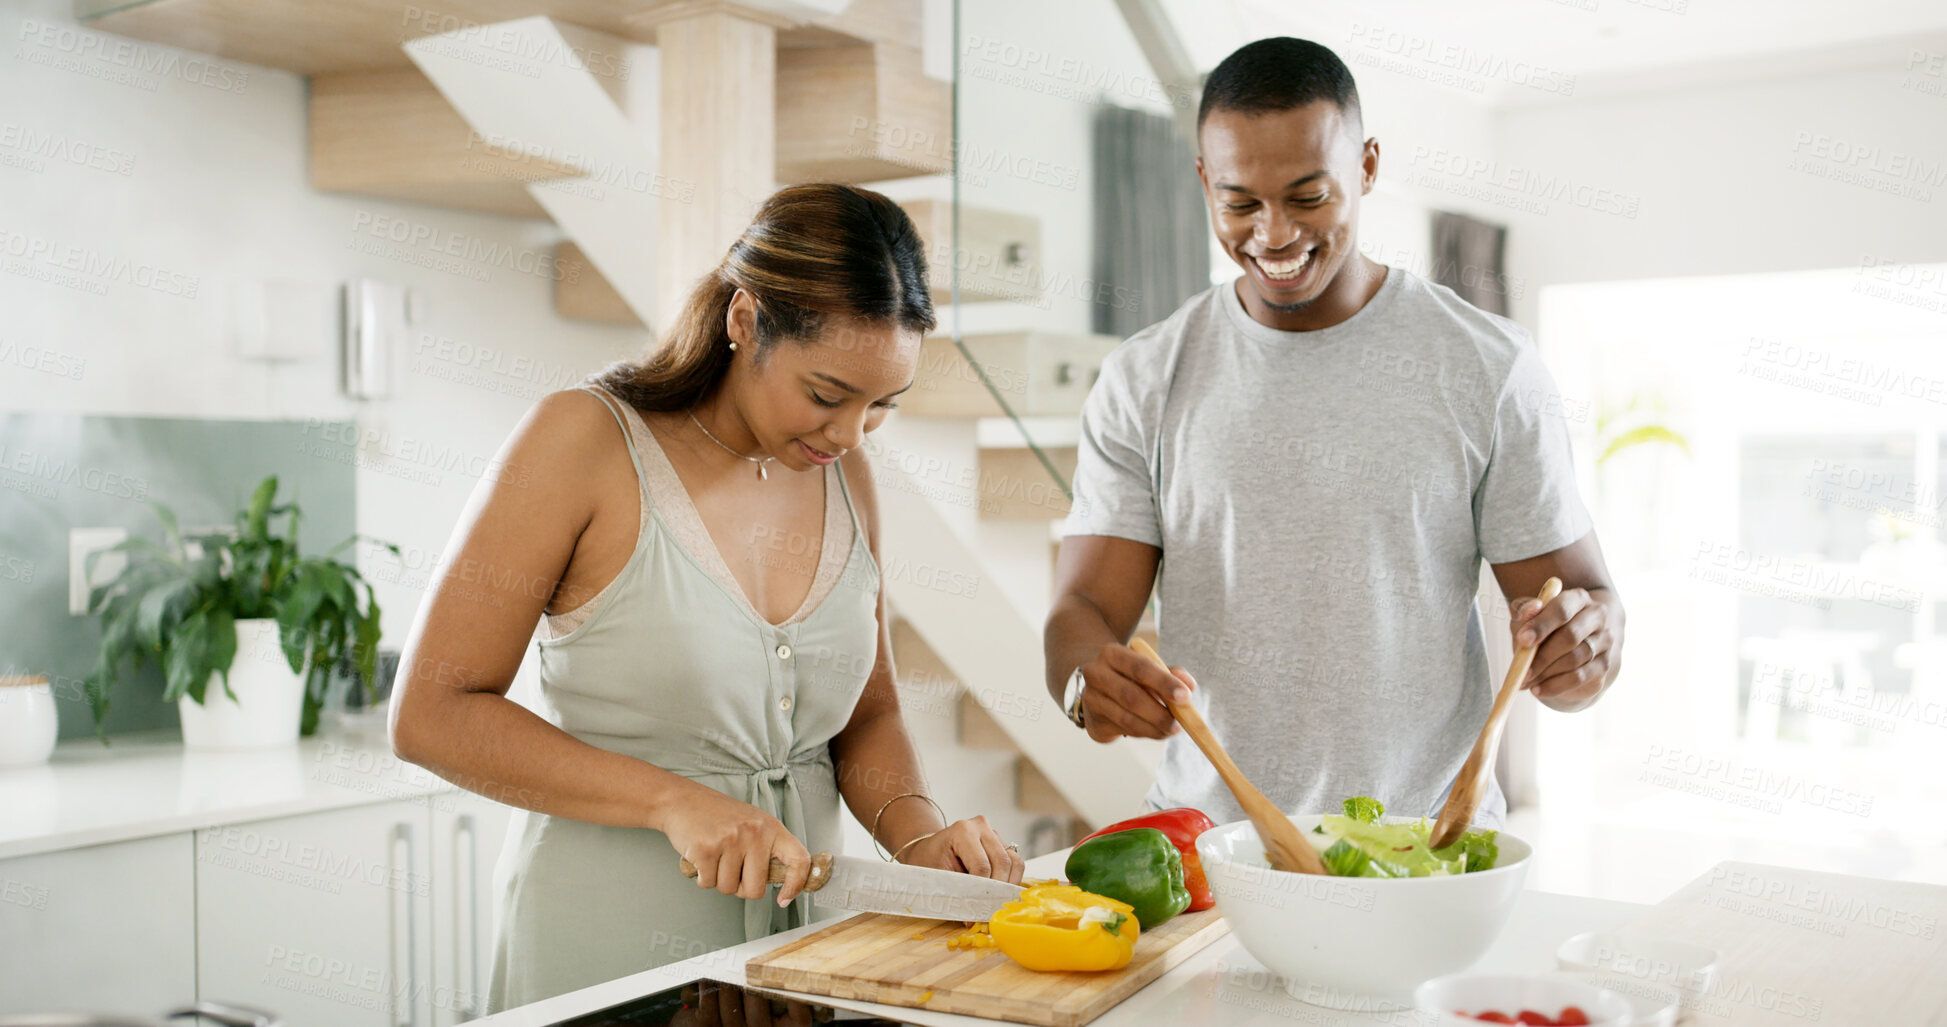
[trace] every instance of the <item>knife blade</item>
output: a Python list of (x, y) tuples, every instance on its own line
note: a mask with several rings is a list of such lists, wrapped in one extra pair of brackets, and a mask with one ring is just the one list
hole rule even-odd
[[(968, 874), (820, 852), (814, 855), (812, 871), (805, 890), (815, 905), (826, 908), (958, 921), (988, 921), (1003, 904), (1019, 900), (1021, 886)], [(780, 859), (771, 859), (768, 878), (771, 884), (782, 884), (786, 868)], [(697, 869), (685, 858), (680, 864), (684, 877), (695, 878)]]

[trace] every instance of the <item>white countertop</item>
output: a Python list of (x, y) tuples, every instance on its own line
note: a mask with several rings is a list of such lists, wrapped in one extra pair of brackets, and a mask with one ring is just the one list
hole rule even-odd
[[(1417, 1024), (1423, 1022), (1414, 1012), (1368, 1013), (1344, 1012), (1311, 1005), (1289, 997), (1281, 979), (1244, 951), (1234, 937), (1227, 934), (1092, 1022), (1092, 1027), (1145, 1027), (1218, 1024), (1233, 1027), (1279, 1024)], [(500, 1013), (471, 1023), (487, 1027), (542, 1027), (701, 978), (745, 985), (744, 964), (753, 957), (832, 924), (824, 921)], [(1555, 970), (1555, 950), (1563, 940), (1580, 932), (1616, 929), (1651, 908), (1638, 904), (1526, 890), (1518, 899), (1508, 926), (1474, 970), (1521, 973)], [(923, 1027), (991, 1027), (999, 1021), (806, 994), (805, 1002), (859, 1011)], [(1029, 860), (1027, 876), (1059, 876), (1067, 850)]]
[(107, 747), (93, 737), (60, 743), (48, 764), (0, 770), (0, 858), (12, 857), (435, 794), (455, 787), (425, 770), (395, 758), (381, 733), (325, 733), (279, 748), (230, 752), (187, 751), (174, 732), (115, 737)]
[[(173, 733), (117, 737), (109, 747), (92, 738), (61, 743), (47, 765), (0, 770), (0, 859), (400, 799), (420, 798), (452, 790), (452, 785), (392, 755), (384, 737), (377, 732), (324, 734), (280, 748), (238, 752), (187, 752)], [(1417, 1024), (1414, 1013), (1356, 1014), (1310, 1006), (1286, 995), (1280, 980), (1226, 935), (1095, 1021), (1103, 1027), (1163, 1024)], [(542, 1027), (700, 978), (742, 985), (748, 959), (831, 924), (827, 921), (605, 983), (474, 1022), (495, 1027)], [(1615, 928), (1648, 910), (1641, 905), (1531, 891), (1522, 893), (1508, 927), (1476, 969), (1530, 973), (1553, 968), (1555, 946), (1574, 933)], [(926, 1027), (971, 1027), (995, 1022), (977, 1018), (806, 995), (812, 1004), (843, 1007)], [(1065, 850), (1029, 861), (1029, 876), (1059, 876)]]

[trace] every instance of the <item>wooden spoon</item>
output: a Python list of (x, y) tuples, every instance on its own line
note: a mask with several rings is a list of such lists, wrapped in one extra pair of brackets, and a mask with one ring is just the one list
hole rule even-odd
[[(1177, 703), (1165, 699), (1164, 704), (1214, 766), (1252, 822), (1265, 846), (1266, 854), (1273, 868), (1282, 871), (1323, 875), (1327, 872), (1317, 852), (1285, 814), (1247, 779), (1218, 741), (1198, 711), (1189, 703)], [(1166, 670), (1167, 666), (1157, 652), (1142, 639), (1136, 638), (1130, 647)]]
[[(1529, 646), (1517, 650), (1485, 724), (1454, 784), (1430, 837), (1429, 846), (1436, 849), (1452, 845), (1470, 825), (1484, 797), (1497, 750), (1501, 732), (1515, 696), (1528, 673), (1535, 655), (1536, 646)], [(1544, 606), (1559, 595), (1563, 584), (1557, 577), (1549, 577), (1543, 585), (1538, 598)]]

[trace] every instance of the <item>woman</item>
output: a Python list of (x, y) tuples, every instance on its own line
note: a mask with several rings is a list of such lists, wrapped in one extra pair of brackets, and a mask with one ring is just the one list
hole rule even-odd
[[(877, 555), (877, 513), (870, 465), (859, 447), (913, 380), (921, 336), (934, 326), (920, 241), (905, 213), (880, 194), (840, 185), (790, 187), (769, 199), (717, 269), (699, 283), (664, 346), (644, 361), (613, 366), (586, 387), (546, 396), (516, 429), (500, 455), (510, 472), (480, 486), (456, 530), (455, 545), (409, 639), (391, 722), (394, 750), (461, 786), (524, 809), (503, 854), (490, 1009), (518, 1005), (799, 925), (811, 916), (804, 888), (811, 851), (839, 849), (839, 798), (899, 861), (1019, 881), (1023, 863), (980, 816), (946, 825), (929, 797), (899, 714)], [(529, 638), (545, 614), (539, 668), (546, 720), (504, 697)], [(765, 900), (771, 859), (788, 867), (774, 902)], [(699, 868), (693, 886), (679, 874), (679, 856)]]

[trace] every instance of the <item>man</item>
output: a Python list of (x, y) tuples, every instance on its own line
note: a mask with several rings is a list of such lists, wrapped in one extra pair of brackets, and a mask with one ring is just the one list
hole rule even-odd
[[(1244, 772), (1287, 813), (1335, 811), (1346, 796), (1372, 795), (1400, 814), (1436, 814), (1492, 705), (1483, 630), (1473, 599), (1484, 558), (1512, 603), (1515, 644), (1541, 641), (1525, 687), (1550, 708), (1569, 712), (1590, 706), (1616, 677), (1625, 618), (1573, 480), (1567, 436), (1551, 380), (1521, 327), (1473, 308), (1445, 288), (1363, 257), (1357, 246), (1360, 201), (1377, 180), (1380, 144), (1365, 137), (1353, 76), (1326, 47), (1279, 37), (1245, 45), (1211, 73), (1199, 108), (1197, 165), (1217, 235), (1243, 276), (1205, 292), (1115, 350), (1085, 405), (1073, 511), (1066, 524), (1045, 638), (1049, 690), (1097, 743), (1125, 735), (1168, 739), (1150, 805), (1199, 807), (1221, 822), (1243, 815), (1212, 767), (1176, 725), (1161, 699), (1192, 700)], [(1126, 647), (1154, 584), (1162, 652), (1180, 667), (1167, 674)], [(1476, 820), (1498, 826), (1506, 803), (1496, 786)], [(1550, 575), (1562, 579), (1563, 593), (1543, 609), (1533, 598)]]

